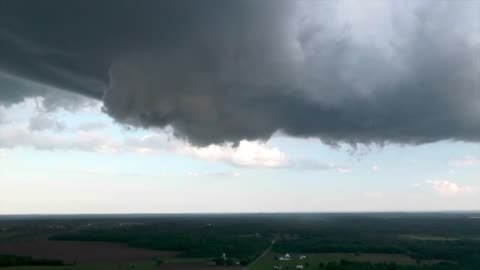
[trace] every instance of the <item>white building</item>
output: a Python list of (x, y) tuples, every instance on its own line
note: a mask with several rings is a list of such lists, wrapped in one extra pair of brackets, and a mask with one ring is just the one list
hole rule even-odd
[(302, 265), (296, 265), (296, 269), (302, 269), (305, 267)]
[(283, 256), (279, 257), (279, 260), (282, 261), (287, 261), (291, 260), (291, 257), (289, 253), (287, 253)]

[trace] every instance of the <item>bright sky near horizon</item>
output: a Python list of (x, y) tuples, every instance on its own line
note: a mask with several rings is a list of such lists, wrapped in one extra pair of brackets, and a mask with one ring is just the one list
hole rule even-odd
[(237, 149), (230, 146), (195, 147), (172, 137), (169, 130), (126, 129), (101, 112), (101, 103), (93, 103), (77, 111), (58, 110), (46, 111), (33, 98), (8, 107), (1, 107), (0, 140), (0, 214), (77, 213), (162, 213), (195, 212), (268, 212), (327, 211), (383, 211), (478, 210), (480, 205), (478, 179), (480, 175), (479, 144), (445, 141), (418, 146), (388, 145), (384, 147), (374, 146), (358, 150), (344, 144), (335, 149), (323, 144), (317, 139), (299, 139), (277, 134), (267, 142), (253, 141), (242, 141)]

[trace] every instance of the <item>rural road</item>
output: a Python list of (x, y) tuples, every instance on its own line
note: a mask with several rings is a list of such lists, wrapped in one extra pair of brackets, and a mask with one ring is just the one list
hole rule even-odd
[(270, 252), (272, 248), (275, 243), (276, 240), (274, 238), (271, 242), (270, 246), (256, 259), (251, 263), (242, 269), (243, 270), (247, 270), (252, 266), (254, 265), (265, 256)]

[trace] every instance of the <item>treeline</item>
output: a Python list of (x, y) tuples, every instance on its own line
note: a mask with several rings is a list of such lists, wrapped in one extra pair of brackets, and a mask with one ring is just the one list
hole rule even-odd
[[(326, 253), (330, 252), (349, 253), (379, 253), (402, 254), (406, 255), (418, 260), (443, 260), (456, 262), (460, 265), (474, 265), (479, 268), (468, 268), (470, 269), (480, 269), (480, 241), (475, 240), (441, 241), (403, 240), (393, 237), (388, 241), (377, 241), (373, 238), (369, 240), (361, 239), (337, 237), (336, 241), (327, 240), (321, 237), (311, 238), (301, 238), (288, 241), (280, 241), (275, 244), (274, 250), (280, 253), (290, 252), (299, 253)], [(455, 269), (462, 269), (457, 265)]]
[(343, 261), (337, 262), (321, 263), (317, 266), (308, 266), (307, 269), (335, 270), (453, 270), (466, 269), (464, 268), (459, 268), (459, 266), (455, 264), (449, 263), (441, 263), (433, 265), (401, 265), (394, 263), (380, 263), (360, 262), (356, 262), (341, 260)]
[(13, 255), (0, 255), (0, 267), (24, 266), (61, 266), (65, 265), (63, 261), (62, 260), (50, 259), (38, 259), (30, 257), (17, 256)]
[(229, 257), (237, 258), (243, 262), (249, 262), (253, 260), (263, 252), (270, 244), (270, 240), (265, 237), (254, 237), (225, 233), (223, 229), (218, 229), (212, 226), (206, 226), (192, 227), (190, 226), (164, 229), (154, 225), (147, 226), (138, 226), (126, 228), (95, 229), (85, 230), (79, 232), (66, 234), (56, 235), (49, 239), (54, 240), (85, 241), (119, 242), (128, 244), (129, 246), (159, 250), (180, 251), (180, 257), (199, 257), (212, 258), (220, 256), (224, 253)]
[[(380, 253), (403, 254), (419, 260), (441, 260), (457, 262), (455, 265), (445, 269), (480, 269), (480, 243), (479, 239), (480, 233), (480, 221), (446, 214), (437, 216), (401, 217), (386, 218), (382, 216), (377, 217), (355, 216), (344, 216), (308, 223), (304, 223), (302, 227), (296, 225), (295, 239), (279, 239), (274, 247), (275, 251), (281, 253), (289, 252), (300, 253), (317, 253), (328, 252), (351, 253)], [(417, 238), (404, 237), (405, 235), (422, 236)]]
[(226, 252), (227, 257), (232, 257), (250, 262), (259, 255), (269, 246), (271, 239), (275, 238), (274, 251), (280, 253), (306, 253), (329, 252), (354, 253), (395, 253), (407, 255), (419, 260), (445, 260), (457, 263), (452, 269), (480, 269), (480, 220), (469, 218), (470, 214), (456, 213), (429, 213), (408, 214), (388, 213), (386, 214), (279, 214), (257, 215), (184, 215), (153, 218), (89, 220), (78, 220), (78, 227), (71, 223), (67, 226), (78, 229), (76, 233), (57, 235), (51, 238), (55, 240), (100, 241), (126, 243), (131, 246), (160, 250), (174, 250), (182, 252), (180, 256), (215, 258)]

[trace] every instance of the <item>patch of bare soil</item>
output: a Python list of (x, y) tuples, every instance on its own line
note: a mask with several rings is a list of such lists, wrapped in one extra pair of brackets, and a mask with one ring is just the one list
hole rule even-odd
[(127, 245), (114, 243), (92, 242), (62, 241), (36, 240), (31, 242), (22, 242), (0, 243), (0, 254), (8, 254), (22, 256), (28, 256), (38, 258), (60, 259), (66, 262), (91, 263), (104, 262), (127, 262), (148, 259), (156, 257), (161, 258), (167, 258), (175, 256), (179, 252), (167, 251), (159, 251), (137, 248), (128, 247)]

